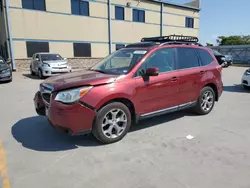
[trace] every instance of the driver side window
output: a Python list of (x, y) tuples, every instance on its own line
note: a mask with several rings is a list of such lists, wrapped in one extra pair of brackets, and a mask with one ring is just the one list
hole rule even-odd
[(144, 62), (138, 70), (136, 76), (142, 76), (146, 73), (146, 69), (150, 68), (151, 67), (159, 68), (159, 72), (162, 73), (169, 72), (175, 70), (176, 70), (175, 62), (174, 57), (174, 48), (163, 48), (165, 49), (160, 49), (151, 54)]

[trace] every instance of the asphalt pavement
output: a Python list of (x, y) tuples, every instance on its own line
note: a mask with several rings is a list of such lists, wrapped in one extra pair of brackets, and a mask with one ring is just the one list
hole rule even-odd
[[(205, 116), (197, 116), (187, 111), (166, 115), (143, 121), (132, 127), (132, 129), (122, 141), (109, 145), (101, 145), (91, 136), (72, 137), (51, 128), (45, 118), (36, 115), (33, 104), (33, 97), (39, 86), (40, 80), (25, 73), (16, 72), (12, 83), (0, 84), (0, 143), (0, 178), (0, 187), (9, 188), (78, 188), (86, 187), (91, 188), (161, 188), (165, 187), (174, 188), (250, 188), (250, 152), (249, 148), (250, 142), (250, 92), (243, 90), (240, 84), (242, 75), (246, 68), (230, 67), (223, 70), (224, 93), (211, 113)], [(10, 185), (2, 183), (10, 181)]]

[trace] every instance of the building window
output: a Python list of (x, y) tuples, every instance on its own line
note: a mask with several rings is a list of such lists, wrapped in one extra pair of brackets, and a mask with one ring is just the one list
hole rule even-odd
[(194, 18), (186, 17), (186, 20), (185, 27), (190, 28), (194, 28)]
[(71, 10), (72, 14), (76, 15), (80, 15), (89, 16), (89, 3), (88, 1), (76, 0), (71, 0)]
[(122, 7), (115, 6), (115, 19), (118, 20), (124, 20), (124, 8)]
[(125, 45), (123, 44), (116, 44), (116, 51), (120, 49), (125, 47)]
[(46, 11), (46, 9), (45, 0), (22, 0), (22, 7), (26, 9), (30, 9), (37, 10)]
[(27, 54), (28, 57), (32, 57), (35, 53), (44, 52), (49, 52), (49, 43), (47, 42), (26, 42)]
[(89, 43), (75, 43), (73, 44), (74, 52), (74, 57), (91, 57), (91, 44)]
[(145, 22), (145, 11), (141, 10), (133, 9), (133, 21), (138, 22)]

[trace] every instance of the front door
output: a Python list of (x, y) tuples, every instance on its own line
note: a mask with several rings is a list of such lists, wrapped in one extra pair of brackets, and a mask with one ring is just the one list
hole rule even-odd
[[(178, 95), (178, 81), (176, 68), (175, 61), (175, 48), (163, 48), (165, 49), (160, 49), (152, 53), (144, 62), (137, 72), (135, 79), (136, 87), (135, 98), (137, 110), (140, 115), (157, 112), (158, 111), (173, 107), (177, 105)], [(151, 67), (155, 67), (159, 69), (160, 74), (158, 76), (144, 77), (147, 68)]]

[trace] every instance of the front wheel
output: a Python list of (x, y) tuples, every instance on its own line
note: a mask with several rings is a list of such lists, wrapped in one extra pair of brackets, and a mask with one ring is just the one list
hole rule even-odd
[(31, 65), (30, 68), (30, 73), (33, 77), (35, 74), (34, 70), (33, 72)]
[(201, 90), (199, 100), (198, 98), (197, 103), (194, 109), (196, 113), (200, 115), (204, 115), (209, 114), (212, 110), (214, 106), (215, 100), (215, 94), (214, 90), (210, 87), (206, 86)]
[(42, 72), (40, 68), (38, 71), (38, 75), (40, 79), (44, 79), (43, 73)]
[(92, 131), (94, 136), (100, 141), (105, 144), (108, 144), (113, 143), (119, 141), (126, 135), (130, 128), (131, 124), (131, 115), (130, 111), (127, 106), (122, 103), (118, 102), (114, 102), (108, 104), (99, 110), (95, 119), (95, 121), (93, 125), (93, 129)]

